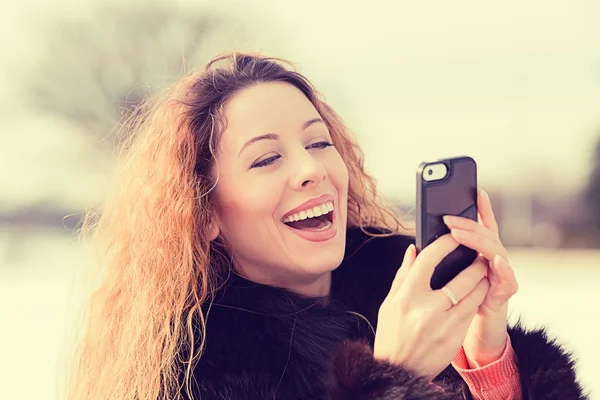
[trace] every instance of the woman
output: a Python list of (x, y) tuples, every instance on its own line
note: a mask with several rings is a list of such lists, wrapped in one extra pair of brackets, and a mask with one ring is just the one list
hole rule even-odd
[[(445, 220), (453, 233), (440, 238), (416, 256), (414, 240), (380, 199), (374, 180), (364, 172), (362, 152), (340, 119), (305, 78), (280, 60), (249, 54), (234, 53), (216, 58), (202, 71), (187, 77), (145, 105), (126, 125), (117, 181), (96, 225), (88, 215), (83, 232), (92, 228), (101, 252), (99, 272), (105, 276), (91, 299), (88, 324), (77, 353), (77, 363), (69, 384), (69, 399), (123, 399), (192, 398), (201, 399), (460, 399), (465, 398), (584, 399), (570, 356), (547, 336), (544, 330), (526, 331), (520, 324), (507, 328), (507, 303), (518, 287), (500, 240), (488, 196), (479, 194), (480, 223), (456, 218)], [(431, 291), (428, 281), (436, 264), (461, 243), (477, 250), (482, 255), (442, 290)]]

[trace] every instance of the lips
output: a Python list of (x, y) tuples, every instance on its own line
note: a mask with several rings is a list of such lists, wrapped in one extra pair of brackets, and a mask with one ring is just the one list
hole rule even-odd
[(331, 218), (329, 222), (329, 226), (322, 229), (297, 229), (289, 225), (299, 222), (294, 222), (290, 224), (284, 223), (285, 227), (293, 233), (303, 239), (311, 242), (315, 242), (327, 243), (337, 235), (337, 227), (335, 211), (336, 210), (329, 212), (326, 216), (327, 219)]

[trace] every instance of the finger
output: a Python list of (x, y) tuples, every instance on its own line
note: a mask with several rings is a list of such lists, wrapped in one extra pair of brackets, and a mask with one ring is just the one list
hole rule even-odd
[(491, 201), (488, 194), (481, 188), (478, 193), (478, 210), (482, 224), (487, 228), (494, 232), (499, 233), (499, 228), (492, 208)]
[(445, 234), (423, 249), (420, 252), (417, 256), (411, 269), (406, 277), (405, 283), (413, 287), (419, 287), (423, 289), (431, 290), (430, 285), (430, 281), (434, 271), (438, 264), (449, 254), (457, 248), (459, 244), (453, 238), (450, 234)]
[(478, 283), (473, 290), (466, 295), (459, 303), (451, 308), (447, 311), (450, 315), (456, 317), (459, 321), (468, 318), (473, 319), (488, 292), (490, 287), (489, 280), (484, 276)]
[(452, 237), (459, 243), (478, 252), (492, 262), (497, 254), (507, 259), (507, 252), (501, 243), (486, 236), (483, 236), (477, 233), (470, 231), (454, 228), (451, 232)]
[(498, 294), (507, 300), (515, 294), (518, 290), (518, 283), (514, 271), (506, 259), (496, 254), (496, 256), (490, 266), (491, 267), (498, 280)]
[(414, 244), (410, 244), (406, 250), (404, 256), (403, 261), (394, 278), (389, 294), (392, 295), (400, 288), (413, 264), (416, 257), (416, 249)]
[[(454, 278), (450, 282), (445, 285), (454, 295), (455, 299), (459, 302), (467, 296), (486, 275), (488, 266), (488, 261), (482, 257), (478, 257), (472, 264), (462, 271)], [(441, 289), (434, 291), (438, 299), (437, 301), (442, 307), (446, 305), (448, 310), (452, 305), (451, 301)]]
[(497, 232), (493, 231), (481, 224), (468, 218), (450, 215), (445, 215), (443, 219), (446, 225), (451, 229), (455, 228), (460, 229), (471, 231), (487, 237), (493, 240), (499, 241), (499, 237)]

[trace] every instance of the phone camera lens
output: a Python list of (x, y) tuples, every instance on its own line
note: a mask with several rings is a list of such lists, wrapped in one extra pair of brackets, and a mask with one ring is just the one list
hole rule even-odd
[(428, 175), (432, 175), (433, 174), (433, 170), (431, 169), (428, 170)]

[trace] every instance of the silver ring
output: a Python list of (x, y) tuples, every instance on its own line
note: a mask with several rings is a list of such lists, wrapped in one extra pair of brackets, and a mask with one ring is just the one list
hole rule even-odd
[(454, 306), (459, 302), (456, 299), (455, 295), (453, 293), (448, 287), (445, 286), (441, 288), (441, 291), (449, 298), (452, 303), (453, 307)]

